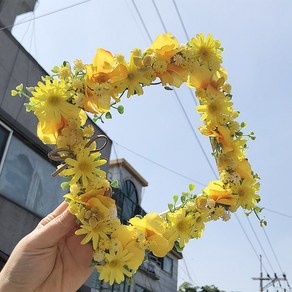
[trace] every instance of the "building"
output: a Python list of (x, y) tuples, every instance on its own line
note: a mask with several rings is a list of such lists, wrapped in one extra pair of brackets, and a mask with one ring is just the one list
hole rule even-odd
[[(141, 208), (142, 192), (142, 188), (148, 186), (148, 182), (124, 159), (110, 160), (109, 169), (109, 179), (119, 181), (120, 188), (115, 193), (113, 197), (116, 199), (118, 209), (118, 213), (122, 222), (126, 224), (128, 220), (136, 215), (144, 216), (147, 213)], [(153, 291), (176, 291), (177, 283), (178, 259), (182, 258), (182, 254), (172, 249), (164, 258), (159, 258), (150, 253), (147, 256), (148, 260), (143, 263), (132, 279), (132, 287), (128, 290), (115, 290), (118, 291), (144, 292)]]
[[(25, 99), (11, 96), (10, 91), (22, 82), (29, 86), (37, 83), (42, 75), (47, 75), (45, 71), (11, 34), (10, 30), (18, 14), (34, 10), (35, 0), (0, 0), (0, 136), (0, 270), (1, 270), (18, 241), (36, 227), (41, 218), (53, 210), (63, 199), (64, 191), (60, 188), (61, 178), (51, 176), (56, 167), (56, 163), (50, 160), (47, 155), (51, 148), (40, 141), (36, 135), (37, 118), (31, 113), (27, 113), (24, 106)], [(95, 272), (79, 291), (131, 291), (140, 292), (152, 291), (156, 292), (163, 291), (176, 291), (177, 281), (178, 260), (182, 255), (173, 250), (164, 258), (157, 258), (152, 255), (148, 255), (149, 260), (143, 264), (133, 279), (133, 285), (129, 285), (127, 281), (123, 284), (110, 287), (99, 282)], [(104, 170), (108, 171), (110, 180), (116, 179), (120, 180), (120, 188), (114, 194), (117, 204), (121, 220), (126, 223), (128, 219), (138, 214), (145, 215), (145, 211), (141, 207), (141, 196), (142, 188), (148, 185), (147, 181), (125, 160), (116, 160), (110, 162), (109, 166), (105, 166)], [(102, 156), (109, 161), (111, 149), (111, 139), (102, 152)], [(96, 134), (104, 132), (94, 124)]]

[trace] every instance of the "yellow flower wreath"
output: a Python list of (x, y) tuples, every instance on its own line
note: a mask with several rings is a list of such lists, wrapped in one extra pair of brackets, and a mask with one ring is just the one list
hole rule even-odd
[[(121, 283), (125, 276), (131, 277), (143, 262), (146, 250), (159, 257), (163, 257), (175, 246), (181, 250), (190, 239), (201, 237), (206, 222), (219, 219), (228, 220), (231, 212), (235, 212), (240, 206), (250, 212), (259, 210), (256, 204), (260, 199), (258, 194), (259, 186), (259, 177), (252, 170), (246, 156), (246, 137), (254, 139), (253, 133), (244, 136), (242, 130), (246, 124), (235, 121), (239, 114), (232, 106), (231, 86), (226, 82), (227, 75), (222, 65), (222, 50), (221, 43), (210, 35), (204, 36), (199, 34), (185, 45), (181, 44), (168, 32), (158, 36), (151, 46), (143, 52), (139, 49), (133, 49), (128, 63), (122, 55), (114, 55), (103, 49), (98, 49), (92, 64), (83, 64), (81, 60), (76, 60), (72, 69), (68, 61), (52, 69), (53, 75), (44, 77), (34, 88), (30, 88), (31, 96), (24, 93), (22, 84), (13, 90), (12, 95), (28, 96), (27, 110), (32, 110), (39, 120), (37, 131), (38, 137), (46, 144), (54, 144), (58, 147), (50, 155), (51, 159), (58, 158), (64, 162), (54, 173), (66, 177), (70, 191), (65, 197), (71, 213), (75, 215), (80, 225), (76, 235), (85, 235), (82, 244), (91, 243), (94, 251), (94, 262), (101, 279), (110, 283)], [(200, 103), (197, 107), (204, 125), (199, 127), (200, 132), (210, 138), (220, 177), (220, 180), (210, 182), (199, 196), (194, 193), (195, 186), (190, 183), (188, 192), (183, 192), (179, 202), (178, 196), (174, 196), (168, 212), (163, 214), (150, 213), (142, 218), (138, 217), (129, 219), (129, 225), (123, 225), (118, 218), (115, 202), (111, 197), (111, 190), (115, 185), (107, 180), (106, 175), (99, 167), (107, 162), (99, 156), (101, 148), (97, 149), (96, 142), (100, 137), (94, 136), (92, 127), (85, 125), (87, 117), (85, 111), (92, 113), (95, 120), (111, 117), (110, 109), (115, 108), (122, 114), (123, 106), (115, 106), (126, 91), (127, 97), (143, 94), (143, 87), (158, 84), (179, 87), (183, 82), (196, 90), (196, 95)], [(156, 78), (161, 81), (155, 83)]]

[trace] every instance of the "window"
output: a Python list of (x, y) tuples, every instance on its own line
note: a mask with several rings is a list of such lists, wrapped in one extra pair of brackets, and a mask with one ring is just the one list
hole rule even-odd
[(41, 156), (16, 136), (12, 135), (0, 176), (0, 194), (6, 197), (20, 205), (36, 213), (42, 217), (52, 211), (58, 204), (62, 202), (65, 192), (60, 187), (60, 183), (64, 180), (60, 177), (52, 177), (51, 175), (55, 170), (55, 166)]
[(171, 275), (172, 275), (173, 269), (173, 259), (168, 256), (165, 256), (163, 259), (162, 264), (162, 268), (163, 270)]
[(9, 144), (12, 134), (12, 130), (10, 129), (4, 124), (0, 121), (0, 174), (4, 163), (5, 158), (8, 148)]
[(123, 195), (124, 193), (122, 208), (122, 220), (123, 222), (127, 222), (130, 218), (134, 216), (135, 214), (136, 207), (138, 203), (138, 196), (136, 188), (134, 184), (131, 180), (126, 180), (123, 185), (122, 189)]

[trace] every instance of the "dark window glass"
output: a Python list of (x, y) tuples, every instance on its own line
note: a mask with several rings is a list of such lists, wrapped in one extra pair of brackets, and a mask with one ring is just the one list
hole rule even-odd
[(167, 256), (163, 258), (162, 267), (162, 269), (171, 275), (172, 275), (173, 267), (173, 259), (171, 259), (171, 258)]
[(2, 156), (3, 156), (6, 145), (9, 135), (9, 131), (6, 129), (0, 124), (0, 158), (2, 158)]
[(123, 185), (122, 189), (123, 195), (124, 193), (122, 208), (122, 221), (125, 222), (127, 221), (135, 215), (136, 205), (137, 207), (138, 201), (138, 196), (137, 191), (135, 186), (131, 180), (126, 180)]

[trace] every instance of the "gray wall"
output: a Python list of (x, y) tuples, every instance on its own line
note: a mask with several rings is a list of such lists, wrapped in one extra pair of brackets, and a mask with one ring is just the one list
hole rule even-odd
[(14, 247), (18, 242), (22, 238), (32, 230), (39, 222), (40, 218), (34, 214), (29, 212), (21, 207), (11, 202), (5, 198), (0, 196), (0, 242), (0, 250), (6, 254), (10, 255)]
[(12, 29), (11, 28), (11, 25), (13, 25), (15, 20), (16, 16), (26, 12), (33, 11), (36, 3), (36, 0), (0, 0), (0, 20), (1, 22), (0, 27), (3, 26), (9, 26), (8, 30)]

